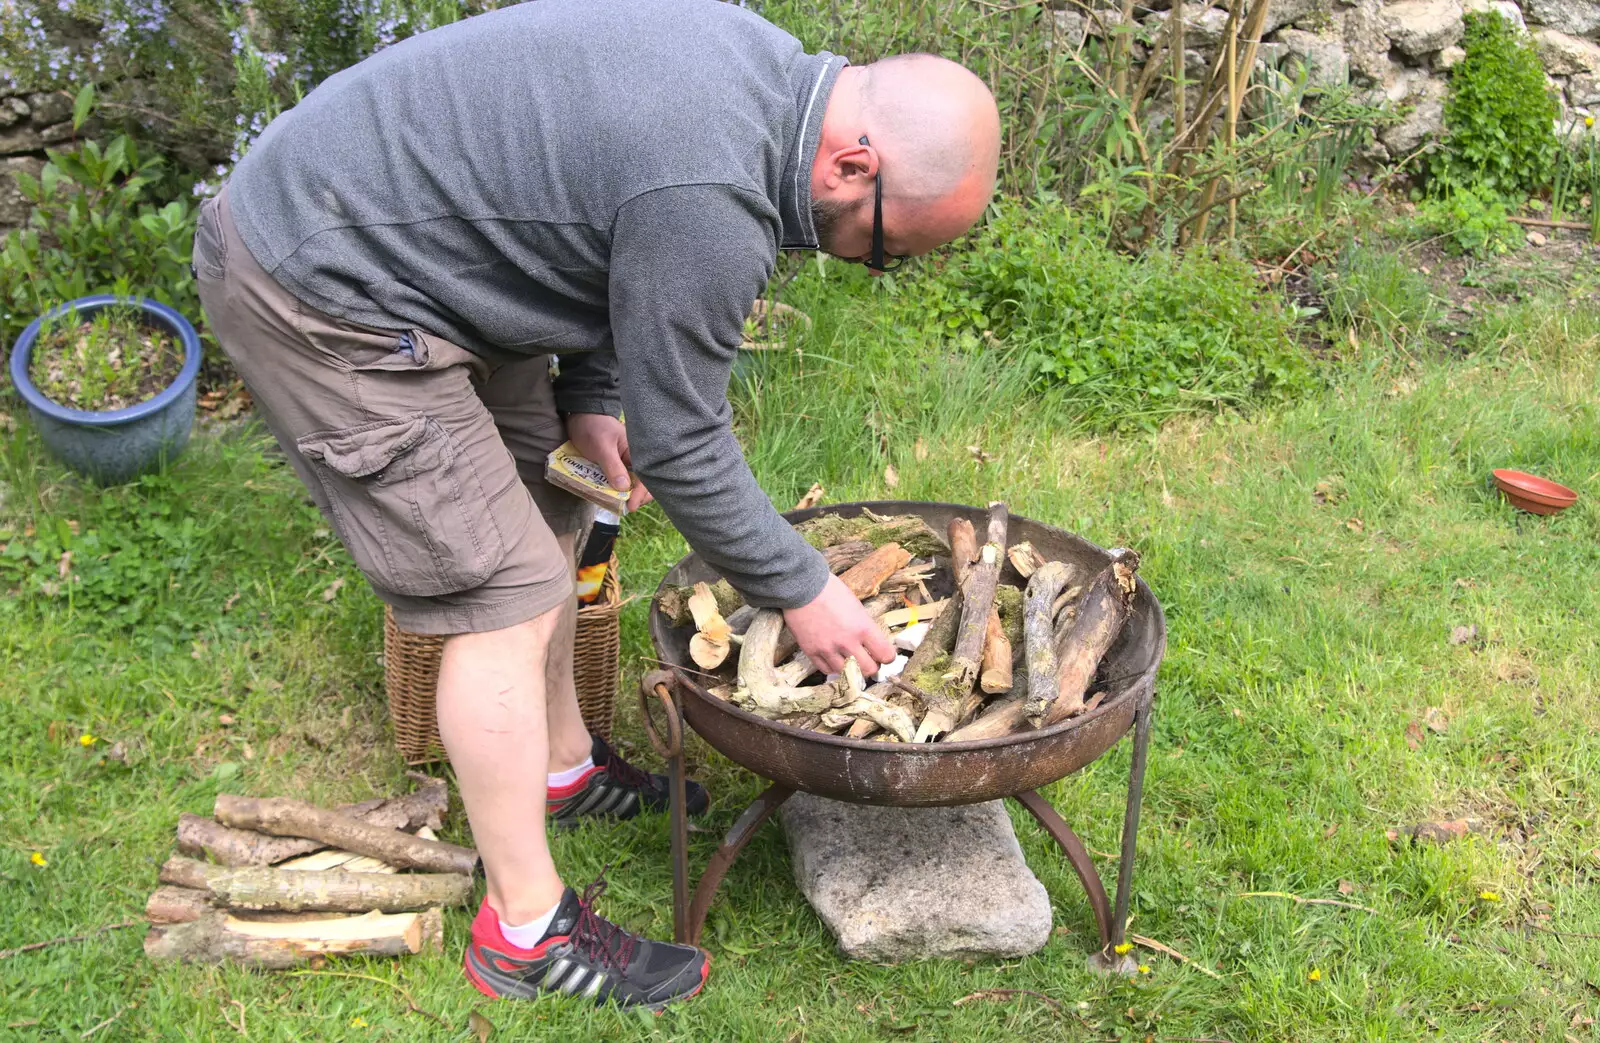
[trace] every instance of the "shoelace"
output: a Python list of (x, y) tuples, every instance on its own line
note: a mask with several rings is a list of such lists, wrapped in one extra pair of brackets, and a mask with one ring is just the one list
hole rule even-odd
[(626, 786), (654, 790), (654, 782), (649, 773), (625, 761), (607, 745), (606, 771), (612, 778)]
[(593, 912), (593, 903), (604, 894), (607, 887), (605, 876), (608, 865), (594, 881), (588, 885), (579, 901), (581, 911), (571, 936), (571, 942), (576, 950), (586, 955), (603, 968), (613, 966), (620, 971), (625, 970), (635, 953), (639, 940), (624, 929)]

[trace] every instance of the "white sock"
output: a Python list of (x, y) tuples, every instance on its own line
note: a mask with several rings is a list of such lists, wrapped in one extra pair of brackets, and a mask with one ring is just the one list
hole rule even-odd
[(569, 786), (579, 781), (586, 772), (594, 768), (592, 757), (586, 757), (583, 762), (572, 768), (558, 772), (552, 772), (547, 775), (547, 786), (552, 788)]
[(523, 949), (532, 949), (543, 940), (550, 925), (560, 906), (559, 900), (554, 906), (540, 916), (525, 924), (517, 926), (508, 925), (503, 919), (499, 921), (499, 927), (505, 939), (512, 944)]

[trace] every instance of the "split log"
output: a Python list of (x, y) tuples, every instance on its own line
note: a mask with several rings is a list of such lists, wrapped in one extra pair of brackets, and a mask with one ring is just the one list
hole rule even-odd
[(823, 515), (801, 523), (795, 528), (807, 542), (820, 550), (847, 541), (864, 540), (876, 547), (892, 542), (900, 544), (917, 557), (929, 557), (946, 553), (948, 549), (943, 541), (920, 516), (880, 516), (866, 509), (860, 515), (848, 518), (835, 514)]
[(150, 896), (145, 909), (146, 918), (154, 923), (164, 924), (194, 922), (211, 913), (214, 909), (209, 892), (180, 886), (161, 886)]
[(293, 922), (260, 922), (215, 912), (189, 923), (152, 927), (143, 943), (146, 954), (155, 961), (180, 961), (212, 964), (227, 962), (267, 969), (286, 969), (325, 955), (403, 956), (428, 951), (443, 951), (443, 912), (437, 908), (419, 912), (388, 914), (374, 912), (360, 916)]
[(713, 670), (725, 661), (731, 649), (731, 630), (718, 608), (717, 602), (708, 584), (702, 582), (694, 585), (694, 592), (688, 600), (689, 608), (697, 631), (690, 639), (690, 657), (704, 670)]
[(1003, 503), (991, 504), (986, 541), (961, 588), (962, 604), (950, 666), (930, 695), (930, 705), (916, 732), (915, 741), (928, 743), (959, 724), (962, 702), (978, 681), (983, 650), (1005, 548), (1008, 513)]
[(988, 694), (996, 694), (1009, 691), (1013, 683), (1013, 666), (1012, 648), (997, 613), (991, 612), (988, 620), (984, 643), (980, 681), (981, 692)]
[(1063, 562), (1050, 562), (1043, 565), (1033, 574), (1026, 589), (1023, 610), (1024, 647), (1029, 696), (1025, 710), (1028, 721), (1038, 728), (1059, 696), (1058, 673), (1052, 606), (1062, 589), (1072, 582), (1081, 569)]
[(864, 739), (870, 737), (876, 732), (881, 730), (877, 723), (869, 718), (862, 718), (856, 720), (846, 732), (846, 737), (853, 739)]
[(948, 523), (948, 536), (951, 549), (951, 561), (955, 582), (958, 588), (963, 585), (969, 572), (979, 553), (975, 529), (971, 521), (963, 517), (955, 517)]
[(896, 543), (886, 543), (843, 573), (839, 577), (858, 600), (865, 600), (878, 594), (885, 581), (908, 564), (913, 556)]
[(477, 864), (477, 852), (459, 846), (421, 839), (395, 830), (372, 826), (351, 816), (286, 798), (258, 799), (219, 793), (214, 810), (217, 820), (227, 825), (279, 835), (302, 836), (323, 841), (327, 845), (380, 859), (395, 866), (437, 872), (471, 875)]
[(1007, 550), (1007, 555), (1013, 567), (1024, 580), (1030, 579), (1039, 568), (1045, 564), (1045, 560), (1033, 546), (1031, 542), (1025, 541), (1014, 545)]
[(943, 739), (947, 742), (960, 742), (1001, 737), (1023, 729), (1026, 721), (1024, 706), (1027, 694), (1014, 692), (992, 702), (971, 722), (948, 733)]
[[(270, 865), (323, 849), (328, 845), (314, 839), (269, 836), (255, 831), (230, 828), (208, 817), (183, 812), (178, 819), (177, 846), (181, 853), (194, 857), (206, 856), (223, 865)], [(426, 827), (439, 829), (448, 806), (448, 790), (444, 780), (413, 773), (412, 777), (423, 784), (410, 793), (387, 799), (380, 798), (343, 806), (338, 809), (371, 825), (408, 831)]]
[(936, 620), (952, 599), (945, 599), (928, 603), (893, 609), (882, 616), (879, 621), (886, 628), (895, 628), (909, 626)]
[(1058, 694), (1043, 716), (1043, 725), (1047, 726), (1066, 719), (1084, 708), (1084, 697), (1100, 662), (1119, 634), (1127, 619), (1136, 585), (1137, 555), (1130, 551), (1123, 551), (1091, 581), (1072, 619), (1057, 626), (1053, 647), (1058, 661), (1057, 674)]

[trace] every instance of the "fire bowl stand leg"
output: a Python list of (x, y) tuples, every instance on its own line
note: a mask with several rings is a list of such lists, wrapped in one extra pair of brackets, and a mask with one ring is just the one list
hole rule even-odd
[(1146, 767), (1154, 689), (1141, 694), (1134, 721), (1133, 744), (1118, 871), (1114, 912), (1087, 849), (1052, 806), (1036, 790), (1018, 794), (1014, 798), (1027, 809), (1061, 847), (1083, 886), (1096, 922), (1101, 944), (1100, 952), (1091, 957), (1091, 966), (1112, 973), (1123, 973), (1125, 959), (1113, 951), (1125, 941), (1143, 783)]

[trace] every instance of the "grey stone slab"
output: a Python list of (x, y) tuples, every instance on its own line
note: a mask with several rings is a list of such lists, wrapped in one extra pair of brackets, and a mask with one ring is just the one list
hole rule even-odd
[(848, 804), (796, 793), (780, 809), (798, 885), (850, 958), (890, 963), (923, 958), (1018, 957), (1038, 951), (1049, 939), (1052, 922), (1050, 900), (1043, 886), (1027, 866), (1002, 801), (955, 808), (899, 809)]

